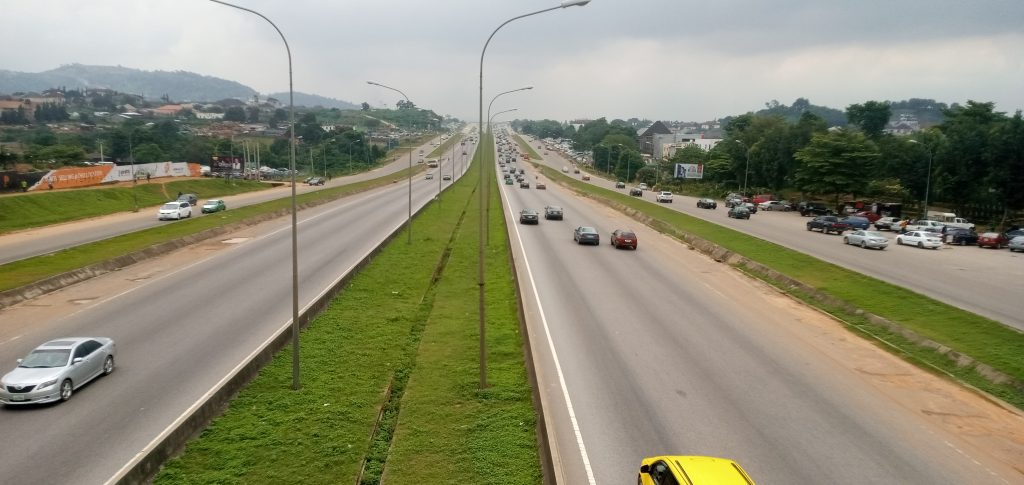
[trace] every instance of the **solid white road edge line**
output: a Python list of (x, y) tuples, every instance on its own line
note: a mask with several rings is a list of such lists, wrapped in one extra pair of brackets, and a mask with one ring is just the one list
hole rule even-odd
[[(550, 332), (545, 313), (543, 309), (525, 250), (518, 228), (518, 224), (513, 224), (517, 239), (519, 240), (522, 257), (538, 309), (548, 345), (554, 362), (560, 385), (580, 453), (586, 472), (589, 485), (596, 485), (596, 482), (574, 410), (567, 388), (564, 376)], [(506, 191), (503, 187), (500, 192), (514, 221), (515, 215), (506, 197)]]

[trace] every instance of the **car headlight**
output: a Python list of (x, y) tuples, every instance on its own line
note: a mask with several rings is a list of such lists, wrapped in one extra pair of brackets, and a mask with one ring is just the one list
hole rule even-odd
[(43, 389), (51, 387), (57, 383), (57, 379), (52, 379), (54, 380), (47, 381), (37, 386), (37, 390), (39, 389)]

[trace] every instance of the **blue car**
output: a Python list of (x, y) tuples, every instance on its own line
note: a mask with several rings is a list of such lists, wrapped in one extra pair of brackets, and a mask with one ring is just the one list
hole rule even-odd
[(849, 216), (840, 220), (845, 223), (850, 227), (854, 229), (863, 230), (867, 230), (870, 226), (870, 222), (867, 218), (856, 216)]

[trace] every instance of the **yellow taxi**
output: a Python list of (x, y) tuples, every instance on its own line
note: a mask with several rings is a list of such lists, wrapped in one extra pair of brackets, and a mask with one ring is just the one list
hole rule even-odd
[(637, 481), (638, 485), (754, 485), (753, 481), (737, 463), (729, 459), (700, 456), (657, 456), (643, 459), (641, 465)]

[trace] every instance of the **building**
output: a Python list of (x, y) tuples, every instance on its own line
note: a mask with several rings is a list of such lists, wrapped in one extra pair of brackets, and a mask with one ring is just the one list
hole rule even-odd
[(662, 121), (656, 121), (644, 129), (638, 130), (637, 135), (640, 152), (649, 155), (654, 156), (655, 140), (655, 135), (673, 135), (672, 131)]
[(176, 104), (169, 104), (150, 110), (153, 116), (160, 117), (174, 117), (186, 107)]
[(661, 145), (660, 151), (662, 154), (662, 158), (672, 158), (676, 151), (687, 146), (697, 146), (705, 151), (709, 151), (722, 140), (715, 138), (705, 138), (701, 135), (678, 135), (688, 137), (698, 136), (698, 138), (687, 139), (677, 142), (668, 143)]
[(16, 112), (20, 109), (22, 109), (26, 120), (30, 122), (34, 121), (34, 117), (35, 105), (28, 99), (10, 99), (8, 100), (0, 100), (0, 113), (11, 112)]

